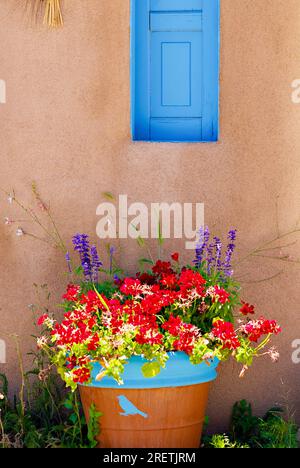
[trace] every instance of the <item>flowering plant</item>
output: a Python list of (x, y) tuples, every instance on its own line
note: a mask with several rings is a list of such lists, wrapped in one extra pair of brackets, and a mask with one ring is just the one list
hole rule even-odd
[[(73, 239), (74, 248), (79, 253), (85, 281), (80, 284), (69, 284), (63, 297), (65, 312), (63, 320), (59, 322), (46, 314), (39, 318), (38, 324), (45, 327), (45, 333), (38, 339), (38, 343), (49, 355), (65, 383), (74, 390), (78, 384), (90, 383), (93, 362), (101, 362), (102, 370), (97, 379), (110, 375), (122, 385), (122, 374), (127, 361), (134, 355), (143, 356), (148, 361), (143, 367), (144, 377), (155, 377), (166, 364), (170, 352), (181, 351), (187, 353), (192, 364), (209, 363), (213, 357), (225, 362), (232, 355), (242, 366), (241, 376), (252, 363), (254, 357), (269, 354), (275, 361), (279, 354), (272, 348), (263, 352), (271, 337), (281, 331), (276, 321), (260, 317), (256, 319), (250, 318), (255, 312), (254, 306), (240, 300), (240, 287), (232, 277), (233, 273), (231, 263), (235, 247), (236, 231), (232, 229), (228, 235), (229, 241), (223, 256), (221, 239), (215, 237), (211, 240), (210, 231), (206, 228), (200, 231), (200, 239), (193, 265), (180, 266), (179, 253), (174, 253), (168, 261), (157, 260), (147, 272), (139, 272), (133, 277), (113, 276), (112, 280), (99, 282), (99, 272), (104, 272), (95, 246), (90, 247), (88, 237), (79, 233)], [(72, 271), (70, 255), (66, 255), (68, 266)], [(110, 273), (112, 261), (113, 249), (110, 249)]]

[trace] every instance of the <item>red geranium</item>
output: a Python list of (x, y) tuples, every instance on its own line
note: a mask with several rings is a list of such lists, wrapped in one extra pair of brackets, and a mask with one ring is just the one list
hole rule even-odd
[(90, 371), (88, 368), (85, 367), (81, 367), (73, 371), (74, 378), (73, 379), (75, 383), (83, 384), (89, 381), (91, 376)]
[(81, 298), (80, 299), (80, 304), (85, 305), (86, 305), (86, 312), (91, 313), (89, 312), (94, 312), (99, 308), (103, 305), (102, 304), (97, 293), (93, 290), (89, 290), (86, 294), (82, 294)]
[(168, 275), (173, 273), (173, 271), (171, 267), (171, 263), (169, 262), (164, 262), (160, 260), (158, 260), (154, 266), (152, 268), (153, 273), (158, 276), (160, 276), (164, 274), (166, 274)]
[(121, 284), (120, 290), (123, 294), (128, 295), (136, 296), (141, 290), (141, 282), (139, 279), (133, 278), (125, 278), (122, 285)]
[(162, 326), (162, 328), (170, 333), (172, 335), (177, 337), (180, 332), (180, 330), (183, 324), (183, 322), (181, 318), (179, 317), (175, 317), (172, 315), (171, 315), (168, 320)]
[(213, 301), (217, 301), (221, 304), (225, 304), (225, 303), (229, 302), (230, 295), (225, 289), (221, 288), (217, 285), (214, 287), (214, 291), (215, 297), (214, 295)]
[(184, 293), (194, 288), (199, 295), (203, 295), (205, 290), (204, 291), (204, 286), (206, 282), (206, 281), (200, 273), (190, 270), (186, 270), (182, 271), (179, 279), (180, 289), (183, 293)]
[(148, 325), (149, 326), (142, 326), (141, 325), (139, 334), (135, 337), (137, 343), (142, 344), (151, 344), (149, 345), (161, 344), (163, 339), (163, 334), (159, 333), (158, 329), (155, 329)]
[(200, 336), (200, 330), (192, 324), (188, 324), (184, 323), (180, 317), (175, 317), (171, 315), (168, 321), (163, 324), (162, 328), (170, 333), (172, 336), (177, 337), (173, 344), (175, 350), (186, 352), (187, 354), (191, 354), (193, 350), (196, 338)]
[(174, 274), (163, 274), (162, 277), (161, 281), (160, 281), (162, 285), (170, 289), (175, 289), (177, 285), (178, 284), (176, 275)]
[(62, 297), (68, 301), (72, 302), (76, 302), (78, 299), (78, 295), (80, 290), (80, 286), (70, 284), (70, 285), (67, 286), (67, 291)]
[(253, 305), (250, 305), (250, 304), (243, 301), (240, 302), (243, 304), (240, 310), (241, 313), (246, 316), (248, 315), (255, 314), (255, 309)]
[(263, 318), (254, 321), (250, 321), (245, 325), (241, 328), (250, 341), (256, 343), (261, 337), (266, 335), (273, 334), (278, 335), (281, 331), (281, 329), (275, 320), (270, 321)]
[(179, 260), (179, 253), (175, 252), (177, 253), (173, 253), (171, 256), (172, 260), (173, 259), (177, 264)]
[(233, 325), (231, 322), (226, 322), (222, 320), (219, 320), (214, 323), (212, 331), (212, 334), (222, 342), (223, 346), (224, 349), (228, 349), (232, 350), (236, 349), (241, 346), (240, 345), (237, 334), (235, 333)]
[(38, 327), (39, 326), (42, 326), (49, 317), (49, 315), (47, 314), (42, 314), (44, 315), (40, 316), (37, 322)]
[(149, 285), (154, 285), (156, 282), (156, 278), (154, 275), (144, 272), (146, 273), (139, 273), (141, 272), (137, 273), (137, 277), (140, 281), (141, 283)]

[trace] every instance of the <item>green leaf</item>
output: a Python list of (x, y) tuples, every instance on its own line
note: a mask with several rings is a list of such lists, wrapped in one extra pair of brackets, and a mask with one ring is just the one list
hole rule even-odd
[(74, 413), (72, 413), (69, 417), (70, 421), (74, 424), (76, 423), (78, 418), (76, 414)]
[(80, 276), (82, 274), (83, 270), (82, 266), (78, 266), (78, 267), (74, 269), (74, 274)]
[(139, 260), (139, 263), (142, 264), (149, 264), (153, 265), (154, 264), (152, 260), (151, 259), (143, 258)]
[(162, 235), (162, 230), (161, 221), (159, 218), (158, 227), (158, 238), (159, 244), (161, 247), (164, 243), (164, 239)]
[(102, 304), (103, 306), (104, 304), (104, 306), (109, 313), (110, 310), (107, 304), (101, 295), (95, 287), (94, 288), (94, 289), (96, 293)]
[(65, 408), (70, 410), (73, 409), (73, 405), (72, 402), (71, 402), (68, 400), (67, 399), (64, 403), (64, 406)]
[(137, 244), (138, 242), (139, 247), (144, 247), (145, 245), (145, 241), (140, 235), (137, 239)]
[(102, 194), (104, 198), (109, 199), (107, 200), (115, 201), (115, 196), (110, 192), (103, 192)]
[(150, 362), (143, 365), (141, 369), (144, 377), (147, 378), (151, 378), (155, 377), (160, 373), (161, 369), (161, 368), (158, 362), (156, 361), (152, 362)]
[(100, 424), (99, 420), (103, 415), (102, 413), (97, 411), (96, 408), (95, 404), (92, 404), (89, 410), (89, 411), (88, 434), (87, 434), (90, 445), (90, 448), (95, 448), (98, 444), (96, 437), (99, 435), (100, 431)]

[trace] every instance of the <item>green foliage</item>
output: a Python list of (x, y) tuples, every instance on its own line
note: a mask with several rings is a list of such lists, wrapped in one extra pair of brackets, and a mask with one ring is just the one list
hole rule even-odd
[(156, 361), (152, 362), (150, 362), (143, 365), (142, 368), (142, 372), (144, 377), (147, 378), (152, 378), (156, 376), (160, 373), (161, 369), (160, 364)]
[(96, 437), (100, 432), (99, 419), (102, 415), (93, 404), (89, 411), (89, 423), (86, 423), (77, 393), (69, 393), (65, 395), (61, 392), (59, 379), (49, 372), (45, 376), (39, 372), (40, 380), (32, 377), (37, 375), (37, 368), (26, 374), (28, 395), (26, 401), (18, 401), (16, 397), (10, 402), (8, 395), (8, 382), (5, 375), (0, 374), (0, 448), (93, 448), (97, 446)]
[(92, 404), (89, 411), (89, 417), (88, 426), (87, 424), (88, 430), (87, 437), (90, 444), (90, 448), (95, 448), (97, 445), (96, 437), (99, 433), (100, 431), (99, 418), (104, 415), (102, 413), (97, 411), (96, 408), (95, 404)]
[(253, 415), (251, 404), (244, 400), (234, 404), (232, 415), (230, 430), (228, 434), (219, 434), (211, 436), (204, 436), (203, 443), (205, 448), (298, 448), (297, 432), (298, 428), (292, 418), (288, 416), (285, 417), (282, 409), (278, 408), (273, 408), (267, 412), (263, 419)]
[(259, 425), (260, 433), (260, 437), (264, 448), (298, 448), (298, 444), (297, 435), (298, 429), (295, 423), (291, 420), (286, 421), (282, 416), (282, 410), (278, 408), (274, 408), (267, 413), (264, 419), (260, 421)]
[(213, 435), (210, 442), (209, 443), (211, 447), (211, 448), (222, 449), (226, 449), (231, 448), (229, 449), (238, 448), (249, 448), (249, 446), (247, 445), (242, 445), (239, 443), (230, 441), (229, 437), (224, 434), (225, 435)]
[(251, 404), (244, 400), (236, 403), (233, 407), (231, 422), (231, 428), (230, 432), (233, 438), (237, 439), (243, 443), (252, 440), (258, 436), (259, 432), (259, 418), (253, 416)]

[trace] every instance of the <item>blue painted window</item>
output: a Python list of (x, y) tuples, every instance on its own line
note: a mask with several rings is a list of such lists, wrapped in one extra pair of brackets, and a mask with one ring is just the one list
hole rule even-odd
[(132, 84), (132, 135), (134, 140), (155, 141), (172, 141), (176, 142), (191, 141), (216, 141), (218, 137), (219, 26), (219, 0), (132, 0), (131, 56), (132, 64), (131, 76)]

